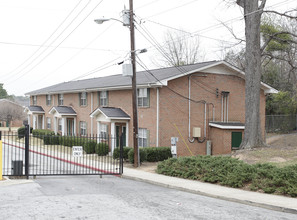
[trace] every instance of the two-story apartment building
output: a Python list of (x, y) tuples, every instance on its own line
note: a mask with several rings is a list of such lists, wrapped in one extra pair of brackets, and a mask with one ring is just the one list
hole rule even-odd
[[(138, 141), (140, 147), (152, 146), (156, 147), (163, 146), (171, 146), (171, 137), (178, 137), (177, 156), (207, 154), (207, 146), (211, 146), (213, 154), (226, 154), (231, 152), (232, 147), (238, 147), (243, 135), (245, 115), (245, 76), (243, 72), (223, 61), (212, 61), (177, 67), (173, 67), (137, 72), (137, 78), (139, 134)], [(101, 136), (108, 135), (116, 137), (124, 133), (126, 146), (132, 146), (133, 131), (132, 102), (132, 95), (131, 78), (119, 75), (110, 76), (62, 83), (27, 93), (30, 97), (31, 105), (26, 108), (29, 124), (34, 128), (50, 129), (62, 135), (79, 135), (96, 134)], [(261, 96), (261, 123), (263, 136), (265, 131), (265, 94), (278, 92), (266, 84), (262, 83)], [(116, 147), (117, 143), (112, 143), (111, 152)]]

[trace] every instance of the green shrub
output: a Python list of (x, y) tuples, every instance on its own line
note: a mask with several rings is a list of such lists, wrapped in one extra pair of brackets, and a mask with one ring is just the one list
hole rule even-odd
[(87, 142), (86, 145), (85, 143), (83, 147), (84, 151), (88, 154), (92, 154), (95, 153), (95, 149), (97, 144), (95, 141), (91, 141)]
[(156, 162), (160, 161), (167, 160), (167, 159), (172, 157), (171, 150), (169, 147), (147, 147), (143, 149), (147, 152), (147, 161), (150, 162)]
[(96, 154), (98, 154), (100, 156), (106, 156), (109, 152), (109, 147), (107, 143), (100, 143), (96, 144), (95, 150)]
[[(123, 158), (124, 160), (128, 160), (128, 152), (133, 148), (129, 147), (123, 147)], [(118, 147), (114, 149), (113, 155), (113, 159), (119, 159), (120, 157), (120, 148)]]
[[(25, 134), (25, 127), (24, 126), (19, 128), (18, 127), (17, 134), (18, 132), (18, 137), (19, 139), (24, 138)], [(33, 128), (30, 127), (30, 133), (32, 133)]]
[(34, 129), (32, 132), (32, 133), (34, 137), (45, 136), (50, 136), (48, 135), (53, 136), (55, 135), (54, 131), (49, 130), (45, 129)]
[[(140, 162), (141, 164), (142, 162), (147, 160), (147, 152), (143, 149), (145, 148), (139, 148)], [(129, 162), (133, 164), (134, 162), (134, 150), (132, 147), (128, 153), (128, 156)]]
[(268, 164), (263, 164), (249, 165), (240, 160), (229, 157), (219, 156), (197, 156), (193, 157), (172, 158), (158, 163), (157, 171), (158, 173), (172, 176), (220, 184), (232, 187), (242, 187), (249, 186), (250, 189), (254, 191), (261, 190), (266, 193), (272, 193), (285, 195), (289, 195), (292, 197), (297, 197), (297, 165), (289, 166), (281, 168)]

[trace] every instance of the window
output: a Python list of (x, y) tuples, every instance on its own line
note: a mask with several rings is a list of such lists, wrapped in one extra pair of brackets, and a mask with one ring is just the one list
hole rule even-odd
[(63, 101), (64, 99), (63, 94), (59, 94), (58, 97), (58, 105), (61, 106), (65, 103)]
[(147, 129), (139, 128), (138, 133), (138, 146), (141, 147), (147, 147), (148, 145), (148, 135), (149, 137), (148, 133), (149, 133)]
[(62, 131), (62, 119), (58, 119), (58, 131)]
[(87, 123), (85, 121), (81, 121), (80, 124), (80, 132), (81, 136), (86, 136), (87, 132)]
[(108, 125), (104, 124), (100, 124), (100, 136), (102, 139), (106, 139), (108, 135)]
[(104, 106), (102, 107), (106, 106), (104, 107), (108, 106), (108, 91), (102, 91), (98, 93), (99, 97), (99, 106)]
[(51, 129), (51, 118), (48, 117), (47, 120), (47, 129)]
[(85, 92), (81, 92), (83, 93), (79, 93), (79, 98), (80, 106), (86, 106), (87, 104), (87, 93)]
[(140, 88), (142, 89), (138, 89), (138, 107), (149, 107), (149, 89), (147, 88)]
[(33, 96), (33, 105), (37, 105), (37, 96)]
[(49, 106), (51, 105), (51, 95), (46, 95), (46, 105)]

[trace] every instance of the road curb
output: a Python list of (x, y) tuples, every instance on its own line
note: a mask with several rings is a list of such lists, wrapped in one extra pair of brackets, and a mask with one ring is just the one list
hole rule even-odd
[(240, 203), (242, 204), (249, 205), (257, 207), (264, 208), (272, 210), (277, 211), (294, 214), (297, 214), (297, 209), (289, 208), (262, 203), (253, 201), (243, 200), (223, 196), (219, 196), (214, 194), (202, 192), (198, 190), (194, 190), (183, 187), (175, 186), (168, 184), (163, 183), (156, 181), (146, 179), (128, 175), (122, 174), (122, 178), (148, 183), (172, 189), (180, 190), (183, 191), (200, 195), (209, 197), (223, 200), (227, 201)]

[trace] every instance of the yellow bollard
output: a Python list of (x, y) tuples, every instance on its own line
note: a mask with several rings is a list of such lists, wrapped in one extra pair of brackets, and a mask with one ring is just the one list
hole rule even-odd
[(0, 140), (0, 180), (2, 180), (3, 179), (2, 174), (3, 174), (2, 171), (2, 140)]

